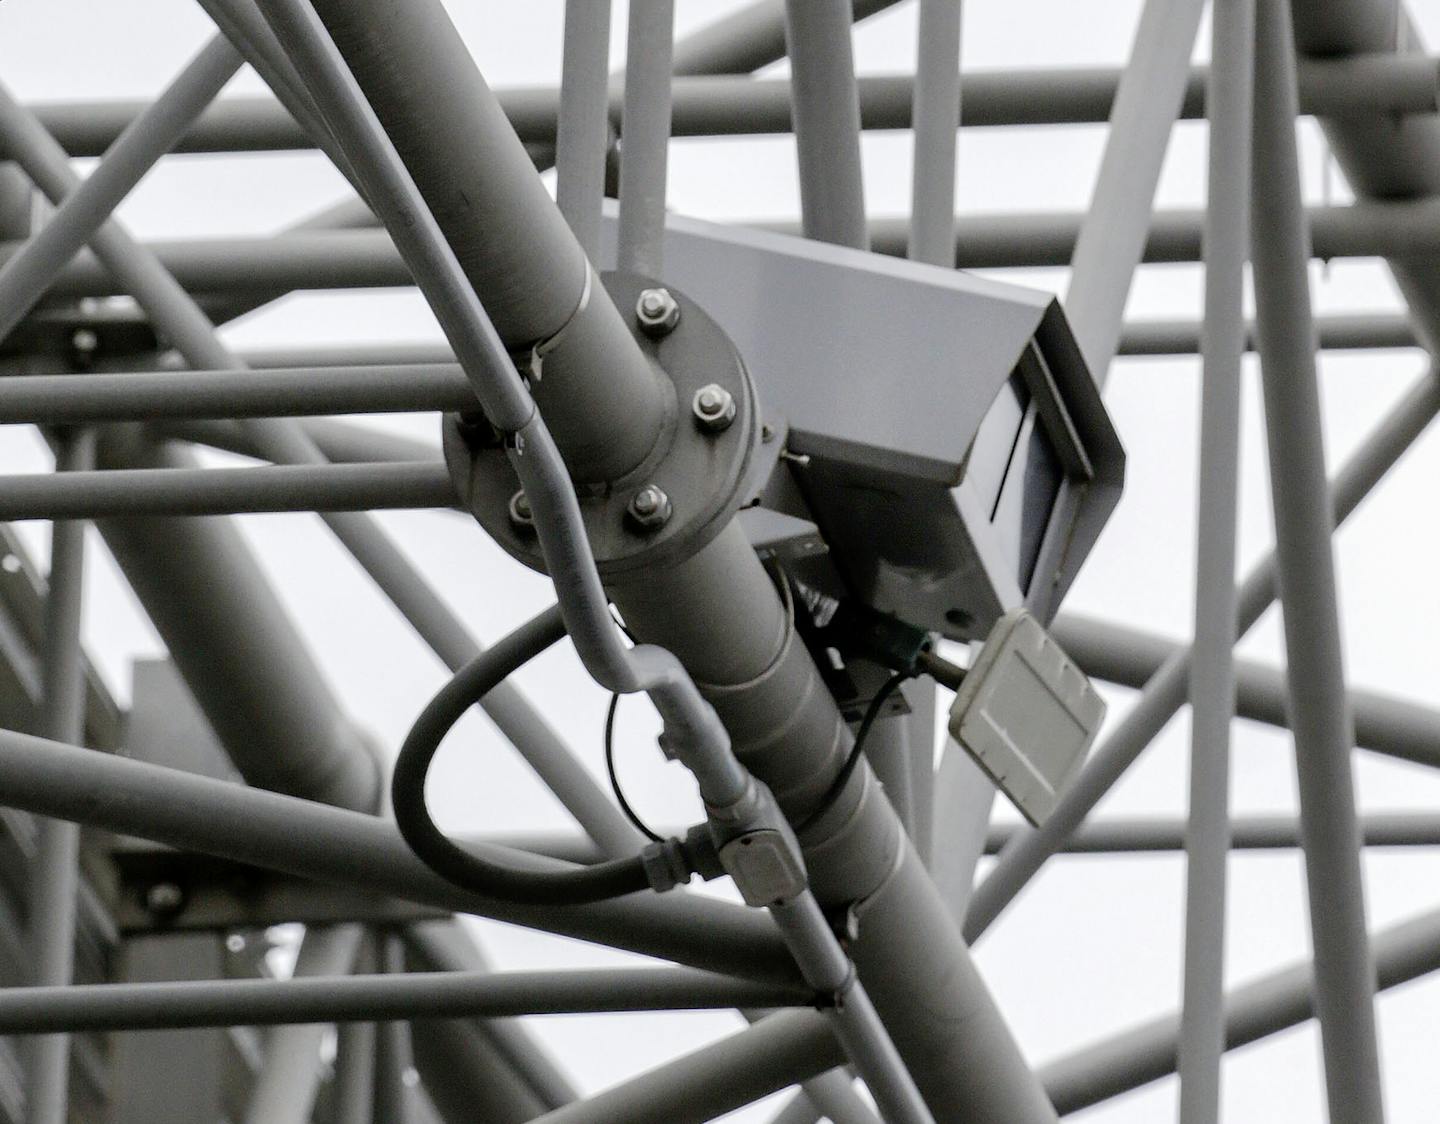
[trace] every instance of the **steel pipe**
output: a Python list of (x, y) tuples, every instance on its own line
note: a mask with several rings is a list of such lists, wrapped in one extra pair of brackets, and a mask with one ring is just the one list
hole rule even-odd
[[(344, 230), (272, 236), (154, 241), (144, 244), (187, 290), (197, 293), (393, 287), (412, 286), (414, 278), (383, 231)], [(1316, 258), (1328, 259), (1440, 252), (1440, 200), (1373, 201), (1309, 209)], [(965, 269), (1049, 267), (1068, 265), (1081, 223), (1077, 214), (1037, 212), (1023, 215), (961, 216), (956, 221), (956, 267)], [(1142, 258), (1146, 264), (1200, 261), (1202, 213), (1182, 210), (1156, 212)], [(127, 288), (86, 252), (60, 271), (50, 293), (67, 297), (122, 295)], [(878, 253), (905, 256), (909, 219), (881, 218), (870, 220), (870, 247)], [(760, 219), (748, 224), (782, 234), (801, 234), (800, 225), (792, 221)], [(16, 251), (13, 245), (0, 247), (0, 263)]]
[(254, 468), (206, 469), (112, 469), (62, 474), (0, 474), (0, 520), (51, 519), (90, 519), (299, 511), (359, 511), (379, 509), (445, 507), (456, 504), (454, 485), (443, 464), (407, 463), (327, 465), (277, 465)]
[(1384, 1115), (1374, 1003), (1375, 967), (1369, 949), (1351, 756), (1355, 733), (1346, 698), (1332, 538), (1334, 519), (1327, 491), (1308, 269), (1309, 234), (1304, 217), (1295, 126), (1295, 57), (1288, 0), (1257, 0), (1255, 27), (1255, 81), (1253, 129), (1252, 246), (1258, 337), (1276, 539), (1276, 572), (1287, 656), (1290, 722), (1294, 733), (1300, 816), (1315, 970), (1315, 1001), (1321, 1032), (1330, 1118), (1333, 1124), (1381, 1124)]
[[(58, 521), (52, 526), (50, 564), (44, 607), (40, 728), (45, 737), (78, 744), (84, 740), (86, 706), (85, 661), (81, 642), (85, 556), (85, 525), (74, 521)], [(44, 817), (36, 823), (35, 849), (29, 876), (27, 939), (32, 984), (66, 989), (73, 977), (79, 883), (80, 838), (77, 825)], [(28, 1062), (29, 1081), (25, 1105), (26, 1124), (64, 1124), (68, 1114), (70, 1038), (56, 1033), (34, 1041)], [(56, 473), (84, 472), (93, 466), (95, 453), (94, 433), (86, 430), (68, 430), (56, 436)]]
[(849, 0), (785, 0), (785, 37), (791, 72), (791, 105), (797, 148), (803, 233), (806, 237), (860, 249), (868, 249), (860, 149), (860, 119), (851, 34), (852, 14)]
[(51, 218), (0, 269), (0, 337), (7, 336), (41, 296), (57, 272), (80, 249), (136, 185), (165, 154), (240, 68), (242, 59), (223, 35), (216, 35), (149, 108), (124, 131), (88, 178), (65, 198)]
[[(1320, 315), (1314, 319), (1321, 350), (1352, 350), (1413, 348), (1422, 346), (1408, 316), (1393, 314)], [(1125, 325), (1117, 356), (1156, 356), (1197, 354), (1200, 349), (1200, 324), (1194, 321), (1172, 320), (1136, 320)], [(1250, 322), (1245, 325), (1245, 348), (1254, 351), (1254, 323)]]
[[(1053, 1116), (992, 1005), (929, 884), (906, 873), (919, 867), (911, 852), (894, 850), (900, 827), (882, 798), (873, 798), (865, 813), (845, 824), (851, 838), (820, 858), (814, 845), (837, 830), (835, 821), (818, 827), (809, 852), (817, 886), (850, 899), (873, 890), (866, 908), (876, 908), (855, 947), (862, 982), (871, 974), (882, 984), (870, 990), (904, 1054), (908, 1043), (917, 1077), (934, 1106), (947, 1113), (975, 1111), (978, 1119), (1043, 1120)], [(737, 527), (731, 526), (694, 557), (648, 583), (655, 588), (641, 596), (617, 599), (638, 635), (670, 645), (679, 640), (690, 675), (698, 675), (750, 715), (768, 707), (743, 707), (761, 696), (772, 702), (810, 695), (816, 702), (786, 748), (786, 763), (813, 764), (808, 777), (821, 785), (839, 769), (845, 746), (838, 712), (821, 690), (813, 663), (794, 645), (772, 666), (786, 633), (782, 605)], [(455, 103), (454, 92), (463, 89), (469, 105), (459, 107), (443, 143), (450, 149), (468, 127), (465, 110), (477, 110), (482, 123), (492, 115), (493, 101), (437, 3), (409, 4), (403, 20), (376, 21), (368, 3), (327, 3), (320, 10), (364, 93), (403, 144), (424, 144), (427, 125), (415, 129), (417, 113), (430, 122), (447, 117), (434, 112), (436, 98)], [(623, 652), (611, 652), (615, 637), (583, 545), (583, 533), (568, 482), (554, 476), (553, 449), (542, 426), (527, 422), (524, 435), (529, 456), (517, 460), (557, 585), (575, 620), (570, 632), (593, 674), (623, 690), (643, 686)], [(927, 979), (943, 979), (956, 1006), (967, 1011), (966, 1030), (974, 1030), (974, 1040), (962, 1040), (958, 1025), (937, 1040), (930, 1023), (913, 1024), (918, 976), (897, 977), (883, 962), (904, 942), (915, 954), (897, 959), (937, 962)], [(375, 174), (395, 178), (390, 153), (361, 107), (320, 47), (306, 40), (310, 63), (332, 88), (327, 115), (338, 136), (342, 119), (357, 150), (367, 145)], [(714, 603), (727, 602), (736, 622), (717, 632), (709, 610), (692, 626), (647, 628), (668, 587), (676, 589), (715, 566)], [(679, 711), (686, 676), (673, 666), (663, 669), (668, 719), (684, 716), (684, 729), (710, 733), (708, 711)], [(688, 760), (708, 800), (733, 789), (734, 770), (719, 768), (728, 759), (696, 756)], [(435, 192), (453, 172), (421, 151), (410, 169)], [(547, 416), (560, 410), (581, 430), (590, 425), (579, 400), (559, 396), (541, 405)], [(517, 146), (516, 138), (481, 128), (475, 151), (488, 170), (495, 161), (489, 147)], [(531, 204), (528, 190), (509, 200), (511, 229), (529, 228), (528, 207), (552, 207), (547, 200)], [(766, 673), (757, 693), (724, 691), (745, 666)], [(296, 4), (265, 0), (297, 32), (308, 36)], [(985, 1077), (959, 1072), (951, 1057), (975, 1058), (983, 1050)], [(717, 661), (726, 634), (742, 639), (740, 647)], [(366, 28), (387, 27), (383, 45), (368, 40)], [(871, 784), (867, 770), (857, 771), (858, 796)], [(504, 377), (504, 369), (486, 366), (470, 374)], [(604, 352), (592, 352), (592, 370), (605, 370)], [(702, 653), (689, 641), (708, 628)], [(409, 199), (410, 186), (397, 181), (398, 199)], [(848, 816), (856, 805), (848, 798), (836, 807)], [(608, 389), (629, 406), (622, 384)], [(428, 244), (433, 232), (422, 226), (417, 236)], [(724, 677), (717, 681), (705, 672), (719, 668)], [(903, 930), (889, 919), (904, 916)], [(657, 654), (642, 644), (636, 653)]]
[[(1174, 1015), (1156, 1019), (1042, 1067), (1044, 1081), (1062, 1114), (1073, 1113), (1166, 1076), (1175, 1071), (1178, 1021)], [(1307, 962), (1273, 972), (1229, 991), (1225, 1003), (1225, 1049), (1235, 1050), (1315, 1017), (1313, 966)], [(1432, 911), (1408, 921), (1376, 932), (1372, 941), (1378, 968), (1378, 985), (1382, 990), (1394, 987), (1440, 969), (1440, 911)]]
[[(1053, 635), (1089, 675), (1139, 690), (1182, 648), (1178, 643), (1123, 625), (1095, 620), (1080, 614), (1062, 613), (1052, 624)], [(1347, 705), (1353, 717), (1356, 745), (1374, 752), (1432, 767), (1440, 767), (1440, 711), (1378, 692), (1351, 687), (1346, 690)], [(1249, 660), (1236, 660), (1237, 716), (1283, 728), (1289, 727), (1287, 682), (1284, 670)]]
[[(320, 1080), (320, 1052), (327, 1027), (314, 1024), (289, 1024), (280, 1026), (266, 1037), (254, 1087), (247, 1104), (243, 1124), (309, 1124)], [(363, 930), (357, 924), (307, 928), (295, 962), (293, 985), (314, 977), (334, 977), (349, 972), (359, 949)], [(145, 986), (167, 987), (163, 984), (154, 984)]]
[[(773, 134), (792, 131), (788, 80), (734, 76), (763, 67), (785, 55), (781, 0), (763, 0), (742, 12), (754, 20), (755, 38), (731, 51), (721, 37), (736, 31), (750, 31), (720, 19), (675, 44), (673, 137)], [(968, 71), (961, 77), (959, 97), (965, 128), (1107, 123), (1122, 73), (1116, 68), (1029, 68), (1017, 71)], [(1439, 108), (1436, 59), (1420, 54), (1395, 55), (1388, 44), (1374, 44), (1374, 53), (1302, 60), (1299, 72), (1301, 113), (1333, 119), (1347, 119), (1363, 128), (1377, 116), (1434, 114)], [(209, 107), (174, 147), (176, 153), (284, 151), (315, 147), (315, 140), (275, 98), (232, 95)], [(73, 157), (98, 157), (148, 104), (143, 100), (38, 103), (27, 106)], [(862, 129), (895, 130), (912, 128), (915, 81), (911, 75), (861, 75), (857, 77)], [(500, 106), (522, 141), (536, 148), (556, 142), (559, 92), (555, 87), (495, 89)], [(1207, 68), (1190, 68), (1179, 115), (1181, 120), (1203, 120)], [(855, 21), (896, 1), (855, 5)], [(609, 120), (619, 125), (621, 95), (609, 95)]]
[(562, 74), (555, 134), (556, 148), (556, 203), (581, 249), (592, 263), (599, 262), (601, 208), (604, 196), (606, 155), (614, 134), (607, 116), (607, 95), (611, 6), (609, 0), (567, 0), (564, 11)]
[[(289, 874), (573, 936), (748, 979), (795, 982), (795, 969), (770, 920), (760, 913), (696, 897), (642, 895), (583, 908), (518, 907), (465, 893), (436, 876), (413, 855), (392, 824), (377, 817), (86, 750), (10, 731), (0, 731), (0, 790), (7, 805)], [(496, 852), (509, 865), (551, 862), (519, 852)]]
[[(914, 135), (910, 230), (908, 252), (910, 259), (943, 266), (953, 259), (957, 136), (961, 118), (961, 76), (960, 72), (962, 0), (921, 0), (919, 7), (916, 71), (912, 111)], [(864, 120), (864, 98), (860, 95), (862, 128)]]
[(751, 1005), (766, 1007), (811, 1006), (815, 997), (803, 989), (748, 981), (691, 969), (673, 968), (637, 969), (627, 968), (542, 972), (393, 972), (379, 975), (305, 974), (282, 980), (231, 980), (13, 988), (0, 992), (0, 1034), (37, 1034), (251, 1025), (289, 1025), (447, 1017), (498, 1018), (550, 1014), (719, 1009)]
[(1194, 641), (1190, 677), (1192, 728), (1190, 751), (1183, 992), (1179, 1054), (1180, 1124), (1219, 1124), (1223, 1040), (1224, 951), (1227, 904), (1226, 864), (1230, 847), (1230, 731), (1235, 708), (1235, 574), (1240, 451), (1241, 365), (1244, 349), (1244, 269), (1247, 257), (1254, 21), (1254, 0), (1217, 0), (1212, 7), (1212, 67), (1207, 95), (1210, 116), (1205, 245), (1205, 313), (1202, 329), (1203, 382), (1201, 412)]
[(844, 1062), (844, 1056), (824, 1019), (816, 1013), (788, 1012), (767, 1018), (756, 1025), (604, 1091), (541, 1117), (535, 1124), (701, 1124)]
[(1201, 0), (1151, 0), (1144, 6), (1129, 60), (1121, 76), (1109, 118), (1106, 145), (1088, 209), (1081, 221), (1069, 262), (1070, 273), (1063, 301), (1078, 345), (1094, 379), (1103, 387), (1118, 343), (1131, 284), (1147, 242), (1160, 169), (1183, 96), (1187, 70), (1204, 5)]
[(674, 29), (674, 0), (632, 0), (629, 13), (622, 116), (616, 268), (656, 278), (662, 277), (668, 154), (671, 129), (671, 81)]
[(28, 376), (0, 380), (0, 423), (63, 424), (201, 418), (230, 418), (427, 411), (475, 411), (480, 407), (473, 390), (457, 364), (343, 367), (320, 370), (296, 368), (261, 371), (151, 372)]

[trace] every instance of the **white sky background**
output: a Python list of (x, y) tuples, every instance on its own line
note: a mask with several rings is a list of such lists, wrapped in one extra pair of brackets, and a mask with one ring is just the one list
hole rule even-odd
[[(1178, 1004), (1184, 867), (1178, 856), (1054, 860), (978, 947), (978, 961), (1030, 1059), (1041, 1063)], [(1130, 455), (1126, 495), (1069, 599), (1068, 606), (1184, 639), (1192, 622), (1198, 363), (1189, 359), (1118, 361), (1105, 395)], [(1429, 433), (1339, 533), (1337, 545), (1348, 668), (1353, 683), (1440, 707), (1433, 634), (1440, 619), (1440, 551), (1433, 483), (1440, 471), (1440, 440)], [(392, 749), (441, 678), (441, 669), (312, 516), (252, 516), (241, 521), (336, 689), (354, 715)], [(0, 79), (25, 100), (153, 96), (212, 33), (200, 8), (183, 0), (12, 0), (0, 5)], [(317, 155), (171, 158), (145, 181), (120, 213), (141, 238), (272, 233), (346, 194), (342, 181)], [(1084, 208), (1104, 144), (1103, 127), (965, 130), (959, 148), (961, 212)], [(1139, 0), (969, 0), (963, 62), (969, 68), (1122, 64), (1129, 51)], [(380, 518), (481, 638), (491, 641), (549, 601), (548, 582), (514, 565), (467, 518), (409, 512)], [(792, 138), (681, 140), (672, 145), (670, 206), (702, 218), (778, 217), (799, 213)], [(568, 826), (567, 817), (481, 719), (470, 718), (441, 757), (433, 799), (448, 827), (501, 830)], [(738, 1015), (685, 1015), (531, 1019), (582, 1089), (597, 1089), (739, 1027)], [(1238, 982), (1309, 955), (1299, 855), (1239, 853), (1232, 863), (1227, 975)], [(299, 297), (226, 330), (234, 345), (438, 338), (433, 321), (412, 291)], [(1225, 1069), (1226, 1120), (1312, 1121), (1324, 1118), (1318, 1035), (1312, 1023), (1228, 1056)], [(1433, 1121), (1440, 1098), (1440, 981), (1417, 981), (1379, 999), (1387, 1098), (1393, 1122)], [(551, 84), (559, 78), (561, 3), (450, 2), (450, 9), (492, 86)], [(1419, 352), (1327, 355), (1320, 365), (1331, 470), (1427, 367)], [(163, 650), (107, 558), (97, 557), (90, 574), (85, 637), (119, 697), (129, 697), (129, 660)], [(566, 649), (525, 670), (519, 680), (598, 776), (604, 696)], [(1233, 806), (1238, 813), (1294, 811), (1293, 752), (1284, 732), (1236, 722)], [(696, 810), (688, 781), (647, 749), (654, 716), (634, 702), (622, 711), (621, 764), (635, 803), (661, 823), (692, 822)], [(1104, 803), (1099, 814), (1183, 813), (1188, 717), (1182, 713)], [(1431, 853), (1376, 852), (1366, 857), (1372, 929), (1440, 904), (1440, 861)], [(1240, 538), (1242, 570), (1270, 548), (1271, 522), (1258, 388), (1248, 367)], [(1433, 772), (1358, 753), (1355, 767), (1363, 807), (1371, 811), (1440, 809), (1440, 780)], [(1312, 270), (1319, 311), (1398, 310), (1395, 288), (1378, 263), (1347, 261)], [(911, 145), (908, 133), (870, 133), (864, 143), (867, 202), (873, 214), (902, 214), (908, 206)], [(487, 923), (485, 945), (508, 968), (622, 962), (611, 952)], [(914, 69), (915, 9), (905, 4), (861, 25), (854, 41), (862, 73)], [(1202, 273), (1187, 265), (1143, 267), (1129, 302), (1135, 316), (1198, 316)], [(1204, 189), (1204, 125), (1177, 128), (1159, 189), (1161, 207), (1200, 206)], [(1167, 1080), (1074, 1117), (1095, 1124), (1136, 1124), (1172, 1118), (1176, 1086)], [(0, 471), (43, 470), (49, 460), (29, 434), (0, 433)], [(1303, 174), (1312, 203), (1323, 199), (1327, 153), (1309, 120), (1301, 126)], [(1240, 647), (1244, 654), (1280, 662), (1279, 615), (1272, 610)], [(733, 4), (679, 0), (680, 33), (720, 15)], [(1440, 2), (1411, 3), (1428, 42), (1440, 42)], [(1007, 279), (1063, 290), (1064, 270), (1005, 271)], [(611, 56), (623, 62), (625, 4), (617, 2)], [(232, 93), (264, 89), (247, 69), (232, 83)], [(432, 438), (434, 418), (392, 423)], [(1111, 723), (1126, 711), (1130, 693), (1113, 690)], [(1329, 176), (1333, 202), (1349, 201), (1338, 170)], [(734, 1114), (733, 1121), (767, 1120), (774, 1106)], [(27, 531), (42, 556), (45, 536), (37, 524)]]

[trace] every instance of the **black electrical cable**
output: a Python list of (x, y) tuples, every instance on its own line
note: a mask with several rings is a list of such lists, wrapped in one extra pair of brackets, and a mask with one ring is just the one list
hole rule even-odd
[(834, 805), (858, 766), (862, 756), (865, 743), (872, 728), (889, 698), (905, 681), (914, 677), (914, 671), (899, 671), (890, 677), (871, 700), (858, 727), (851, 751), (837, 776), (819, 802), (793, 829), (798, 833), (803, 832), (815, 823)]
[(650, 887), (640, 855), (562, 871), (524, 870), (485, 859), (456, 845), (433, 823), (425, 798), (425, 783), (431, 763), (443, 739), (467, 709), (530, 660), (560, 640), (566, 632), (557, 606), (530, 620), (458, 670), (424, 708), (405, 739), (396, 762), (391, 785), (393, 810), (399, 830), (415, 854), (441, 877), (462, 888), (495, 899), (530, 905), (581, 904), (617, 897)]
[(653, 842), (661, 843), (665, 840), (647, 825), (634, 810), (624, 795), (619, 781), (615, 763), (614, 742), (614, 729), (620, 695), (614, 692), (608, 707), (604, 729), (604, 758), (612, 791), (622, 812), (638, 831)]

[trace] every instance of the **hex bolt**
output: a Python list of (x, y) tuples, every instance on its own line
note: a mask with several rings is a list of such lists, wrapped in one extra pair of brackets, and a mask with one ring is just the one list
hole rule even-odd
[(146, 890), (144, 900), (146, 909), (151, 913), (158, 916), (170, 916), (179, 912), (184, 904), (185, 895), (180, 886), (173, 882), (164, 881), (153, 884)]
[(721, 386), (712, 383), (701, 387), (695, 394), (692, 401), (692, 412), (700, 428), (713, 433), (721, 432), (731, 425), (736, 415), (737, 409), (733, 395)]
[(680, 306), (666, 288), (650, 288), (642, 291), (637, 299), (636, 316), (640, 328), (646, 335), (656, 338), (666, 335), (675, 328), (680, 317)]
[(510, 520), (516, 527), (529, 529), (534, 527), (533, 513), (528, 500), (523, 490), (519, 490), (512, 495), (508, 504), (508, 511)]
[(628, 506), (627, 514), (640, 527), (646, 530), (654, 530), (663, 526), (669, 519), (672, 513), (671, 501), (664, 491), (654, 484), (647, 484), (635, 493)]

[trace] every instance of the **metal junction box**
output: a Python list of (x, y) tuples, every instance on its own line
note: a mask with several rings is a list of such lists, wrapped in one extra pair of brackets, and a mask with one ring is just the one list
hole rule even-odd
[(767, 424), (788, 435), (779, 469), (794, 481), (757, 480), (767, 504), (816, 522), (830, 550), (824, 560), (806, 562), (805, 579), (827, 593), (856, 596), (873, 607), (959, 640), (983, 637), (1006, 610), (1022, 605), (1047, 622), (1120, 496), (1125, 455), (1057, 300), (1049, 294), (968, 276), (964, 273), (783, 235), (671, 217), (667, 224), (664, 281), (692, 297), (726, 330), (751, 371)]

